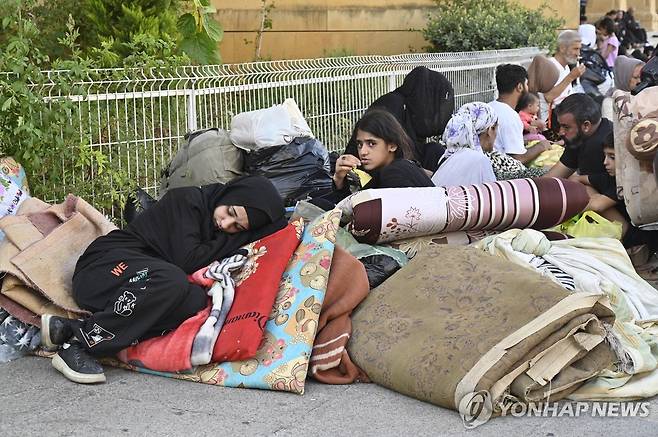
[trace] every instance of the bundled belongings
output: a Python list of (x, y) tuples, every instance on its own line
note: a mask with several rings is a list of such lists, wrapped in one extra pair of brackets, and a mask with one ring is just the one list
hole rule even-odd
[(159, 191), (159, 197), (163, 196), (169, 189), (190, 186), (200, 186), (215, 183), (226, 183), (243, 174), (243, 152), (234, 146), (227, 131), (216, 128), (211, 128), (188, 133), (184, 137), (184, 142), (171, 162), (162, 172)]
[(298, 137), (304, 137), (315, 138), (294, 99), (288, 98), (280, 105), (254, 111), (241, 113), (234, 116), (231, 122), (230, 139), (235, 146), (250, 152), (264, 148), (288, 144)]
[(589, 198), (583, 184), (557, 178), (540, 178), (501, 181), (476, 185), (448, 187), (413, 188), (398, 188), (361, 191), (342, 201), (338, 206), (350, 220), (348, 229), (358, 241), (372, 244), (393, 241), (413, 237), (458, 231), (499, 230), (522, 228), (545, 229), (560, 223), (583, 210), (588, 204)]
[(489, 400), (494, 415), (510, 404), (559, 400), (610, 365), (617, 358), (606, 341), (615, 317), (607, 297), (597, 293), (571, 293), (538, 273), (484, 253), (474, 247), (446, 246), (428, 248), (369, 295), (352, 316), (353, 332), (348, 348), (351, 357), (372, 381), (399, 392), (447, 408), (467, 412), (474, 395), (479, 394)]
[(293, 99), (289, 98), (283, 104), (264, 109), (239, 114), (233, 117), (231, 124), (230, 139), (238, 147), (246, 152), (244, 167), (245, 173), (264, 176), (273, 183), (288, 206), (294, 205), (296, 201), (331, 191), (332, 184), (328, 151), (314, 136), (297, 105)]
[[(403, 127), (415, 145), (415, 157), (423, 167), (433, 172), (437, 169), (439, 159), (445, 150), (443, 146), (435, 142), (426, 142), (429, 138), (441, 136), (455, 108), (453, 84), (441, 73), (420, 65), (409, 72), (400, 87), (380, 97), (369, 106), (368, 110), (376, 108), (384, 109), (393, 114)], [(344, 152), (358, 157), (356, 146), (356, 138), (351, 138)]]
[(658, 108), (655, 104), (658, 100), (658, 87), (649, 87), (635, 96), (623, 91), (617, 91), (613, 94), (615, 155), (617, 189), (623, 199), (628, 213), (633, 224), (643, 230), (658, 230), (658, 190), (652, 163), (658, 149)]
[(131, 223), (137, 216), (157, 202), (157, 200), (150, 196), (147, 192), (140, 188), (137, 188), (134, 192), (128, 196), (123, 212), (123, 218), (126, 223)]
[(314, 379), (329, 384), (347, 384), (355, 382), (368, 382), (367, 376), (352, 360), (346, 348), (352, 333), (351, 313), (367, 296), (369, 291), (367, 278), (364, 272), (364, 267), (356, 258), (340, 247), (336, 245), (334, 253), (325, 297), (318, 322), (317, 335), (313, 346), (309, 372)]
[(610, 70), (611, 70), (603, 56), (595, 49), (587, 47), (581, 47), (581, 62), (586, 68), (585, 73), (579, 78), (584, 91), (600, 103), (603, 101), (603, 95), (598, 87), (611, 77)]
[(55, 314), (64, 317), (75, 318), (87, 313), (79, 308), (71, 295), (71, 284), (75, 263), (90, 243), (96, 238), (116, 228), (110, 221), (81, 198), (71, 195), (61, 204), (51, 206), (35, 198), (28, 198), (22, 204), (18, 215), (0, 218), (0, 229), (6, 233), (6, 239), (0, 245), (0, 273), (5, 273), (0, 294), (0, 305), (21, 321), (34, 325), (40, 325), (39, 316), (44, 313)]
[(510, 230), (493, 237), (488, 237), (474, 245), (483, 251), (530, 270), (535, 270), (571, 292), (580, 293), (597, 293), (608, 297), (615, 315), (615, 321), (609, 338), (610, 344), (617, 356), (616, 363), (568, 396), (573, 400), (628, 400), (658, 395), (658, 350), (654, 347), (658, 342), (658, 291), (638, 276), (620, 241), (608, 238), (579, 238), (550, 242), (539, 232), (527, 230)]
[(0, 364), (13, 360), (37, 349), (40, 345), (40, 341), (39, 328), (25, 323), (12, 316), (4, 309), (0, 307)]
[(287, 206), (292, 206), (299, 200), (303, 200), (310, 196), (314, 197), (332, 190), (332, 180), (329, 171), (329, 157), (328, 152), (324, 145), (314, 138), (301, 137), (294, 139), (288, 144), (260, 149), (247, 154), (245, 158), (245, 172), (254, 175), (261, 175), (267, 177), (274, 185)]
[[(0, 160), (0, 218), (9, 215), (15, 215), (21, 204), (29, 195), (29, 191), (25, 174), (23, 167), (10, 157), (2, 157)], [(4, 240), (4, 234), (0, 229), (0, 241)]]

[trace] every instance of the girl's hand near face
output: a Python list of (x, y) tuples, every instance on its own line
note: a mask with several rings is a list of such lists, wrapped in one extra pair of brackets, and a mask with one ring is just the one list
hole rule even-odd
[(348, 172), (362, 165), (361, 164), (360, 160), (354, 156), (349, 154), (344, 154), (346, 155), (342, 155), (337, 159), (336, 164), (335, 172), (333, 176), (333, 180), (335, 185), (337, 189), (343, 189), (345, 182), (345, 178)]

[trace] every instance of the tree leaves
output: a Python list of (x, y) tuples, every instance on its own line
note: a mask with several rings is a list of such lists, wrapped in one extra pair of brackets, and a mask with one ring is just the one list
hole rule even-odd
[(184, 38), (180, 43), (180, 48), (193, 60), (200, 64), (218, 64), (222, 62), (217, 49), (217, 43), (204, 33), (195, 33)]
[(192, 61), (201, 64), (212, 64), (221, 63), (221, 58), (219, 54), (218, 43), (223, 39), (223, 30), (220, 24), (214, 20), (212, 15), (216, 13), (216, 9), (209, 5), (208, 0), (194, 0), (194, 11), (191, 13), (186, 13), (180, 16), (177, 22), (177, 28), (182, 37), (180, 41), (179, 46), (183, 52), (189, 56)]
[(184, 35), (184, 36), (189, 35), (196, 33), (196, 20), (194, 16), (190, 13), (185, 13), (178, 18), (177, 23), (177, 27), (180, 33)]

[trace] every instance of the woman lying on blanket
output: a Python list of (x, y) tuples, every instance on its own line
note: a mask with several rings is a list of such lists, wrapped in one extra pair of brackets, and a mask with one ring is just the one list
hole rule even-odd
[(333, 179), (335, 191), (327, 198), (335, 203), (351, 194), (350, 180), (355, 181), (359, 179), (361, 183), (362, 189), (379, 188), (418, 187), (429, 187), (433, 185), (428, 175), (417, 162), (412, 161), (414, 155), (411, 140), (395, 117), (388, 112), (380, 109), (374, 109), (368, 111), (356, 124), (353, 131), (353, 135), (356, 139), (358, 158), (350, 154), (341, 155), (337, 160)]
[(104, 370), (94, 357), (108, 357), (141, 340), (157, 336), (174, 329), (207, 305), (206, 292), (200, 286), (188, 283), (186, 276), (211, 263), (234, 253), (242, 246), (285, 227), (283, 202), (272, 183), (263, 177), (256, 176), (237, 179), (226, 184), (179, 188), (168, 192), (153, 206), (146, 210), (123, 230), (116, 230), (95, 240), (78, 260), (73, 278), (73, 295), (79, 306), (93, 314), (85, 320), (70, 320), (46, 314), (42, 316), (42, 344), (48, 347), (62, 346), (53, 359), (53, 366), (71, 380), (80, 383), (105, 382)]

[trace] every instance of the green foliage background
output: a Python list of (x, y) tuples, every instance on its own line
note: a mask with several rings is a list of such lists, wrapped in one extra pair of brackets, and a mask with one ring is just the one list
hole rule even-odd
[(219, 23), (214, 20), (215, 8), (210, 5), (210, 0), (51, 0), (39, 2), (25, 0), (21, 2), (40, 32), (40, 37), (33, 42), (40, 51), (49, 55), (51, 59), (68, 59), (71, 55), (70, 50), (58, 42), (67, 33), (67, 22), (70, 14), (79, 32), (77, 42), (81, 54), (94, 59), (96, 68), (121, 66), (137, 52), (151, 61), (166, 61), (172, 56), (186, 56), (189, 62), (197, 64), (221, 64), (218, 45), (224, 34)]
[(429, 16), (427, 27), (423, 31), (425, 39), (431, 44), (428, 50), (434, 52), (476, 51), (536, 46), (547, 49), (554, 49), (556, 42), (556, 33), (564, 24), (564, 20), (552, 17), (546, 17), (541, 11), (552, 10), (546, 2), (536, 10), (528, 9), (519, 2), (508, 0), (485, 1), (479, 0), (436, 0), (436, 11)]

